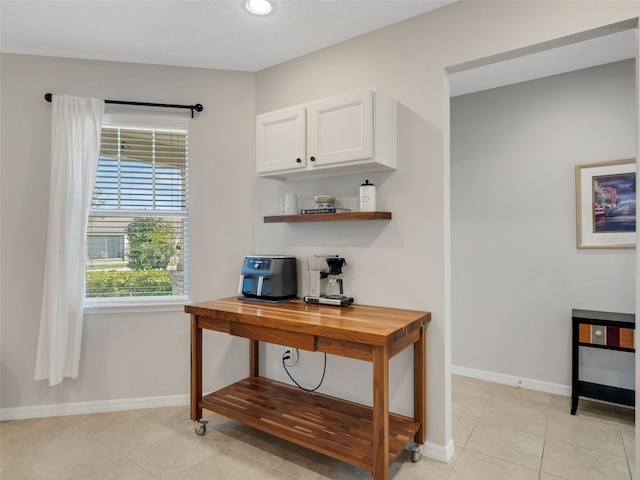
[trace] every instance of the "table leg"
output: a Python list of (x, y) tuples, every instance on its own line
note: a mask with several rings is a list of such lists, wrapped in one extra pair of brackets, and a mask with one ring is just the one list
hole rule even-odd
[(575, 415), (578, 406), (579, 394), (579, 323), (577, 319), (573, 317), (572, 322), (572, 382), (571, 409), (570, 411), (571, 415)]
[(196, 315), (192, 313), (191, 318), (191, 396), (190, 400), (191, 404), (191, 419), (198, 422), (202, 417), (202, 407), (199, 406), (202, 399), (202, 329), (197, 326), (198, 319)]
[(250, 365), (249, 372), (250, 376), (256, 377), (259, 376), (259, 341), (250, 339)]
[(375, 346), (373, 349), (373, 464), (372, 476), (374, 480), (389, 480), (389, 399), (388, 365), (389, 361), (388, 350), (387, 346)]
[(414, 437), (415, 443), (422, 445), (426, 442), (426, 348), (426, 327), (422, 326), (419, 340), (414, 345), (414, 420), (420, 424), (420, 426)]

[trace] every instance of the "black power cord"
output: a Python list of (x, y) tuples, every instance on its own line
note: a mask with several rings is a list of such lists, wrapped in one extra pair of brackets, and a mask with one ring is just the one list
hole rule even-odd
[[(299, 356), (299, 350), (295, 348), (295, 360), (293, 363), (285, 364), (288, 367), (294, 367), (298, 362), (300, 357)], [(293, 352), (290, 350), (286, 350), (283, 355), (282, 358), (283, 362), (292, 358)]]
[(288, 367), (293, 367), (298, 363), (299, 359), (299, 351), (300, 350), (296, 349), (296, 359), (294, 363), (287, 365), (286, 360), (291, 359), (291, 351), (289, 350), (285, 351), (282, 357), (282, 361), (283, 367), (285, 371), (291, 380), (301, 389), (308, 392), (313, 392), (317, 390), (322, 384), (326, 373), (327, 357), (326, 353), (324, 353), (324, 364), (322, 376), (319, 383), (316, 387), (312, 389), (308, 389), (302, 386), (293, 378), (288, 369)]

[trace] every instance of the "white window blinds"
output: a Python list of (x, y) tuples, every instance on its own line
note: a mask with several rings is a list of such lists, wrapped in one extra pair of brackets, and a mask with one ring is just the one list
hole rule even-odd
[(186, 132), (174, 131), (146, 130), (104, 127), (102, 131), (102, 141), (96, 188), (94, 195), (93, 208), (103, 210), (131, 209), (136, 210), (166, 210), (173, 211), (186, 210), (187, 200), (186, 194), (187, 138)]
[(139, 299), (165, 297), (174, 298), (188, 295), (188, 132), (184, 127), (170, 127), (156, 116), (144, 122), (131, 122), (111, 117), (103, 125), (98, 170), (87, 234), (86, 250), (87, 268), (86, 299)]

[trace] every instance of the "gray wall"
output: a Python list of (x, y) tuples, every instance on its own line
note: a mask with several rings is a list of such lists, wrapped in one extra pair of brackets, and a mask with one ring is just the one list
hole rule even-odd
[[(399, 101), (398, 128), (398, 170), (391, 174), (370, 175), (378, 187), (377, 205), (394, 213), (391, 222), (313, 225), (262, 224), (262, 215), (274, 214), (278, 208), (277, 196), (287, 189), (305, 195), (329, 191), (350, 200), (355, 200), (357, 186), (364, 176), (348, 176), (284, 186), (270, 180), (259, 180), (255, 187), (260, 201), (255, 204), (256, 247), (263, 251), (289, 252), (301, 257), (318, 252), (338, 251), (352, 264), (347, 279), (354, 297), (364, 303), (423, 309), (433, 312), (427, 335), (427, 417), (429, 421), (426, 454), (440, 459), (452, 453), (450, 387), (452, 334), (450, 242), (449, 99), (446, 72), (450, 68), (524, 48), (564, 37), (636, 17), (640, 14), (639, 6), (624, 2), (467, 2), (463, 1), (260, 72), (257, 76), (256, 111), (260, 113), (342, 93), (374, 86), (390, 94)], [(332, 357), (325, 386), (327, 393), (341, 393), (361, 402), (371, 397), (370, 373), (366, 365)], [(410, 359), (402, 353), (390, 367), (390, 377), (397, 387), (390, 399), (391, 406), (402, 412), (411, 411)], [(267, 362), (275, 376), (280, 352), (275, 348)], [(321, 359), (315, 359), (314, 371), (321, 369)], [(510, 331), (509, 341), (517, 336), (518, 332)]]
[[(447, 68), (621, 22), (635, 27), (640, 8), (636, 2), (539, 2), (460, 2), (258, 73), (249, 74), (123, 64), (2, 56), (2, 79), (2, 198), (2, 406), (7, 407), (188, 393), (188, 329), (184, 314), (104, 315), (87, 318), (81, 378), (53, 389), (32, 380), (42, 280), (48, 177), (47, 166), (50, 107), (40, 99), (46, 90), (109, 98), (200, 101), (206, 109), (192, 130), (192, 297), (194, 301), (234, 294), (241, 257), (254, 249), (267, 253), (289, 251), (301, 256), (323, 249), (338, 249), (352, 264), (351, 290), (360, 302), (430, 310), (434, 316), (428, 329), (427, 384), (428, 443), (425, 454), (445, 460), (452, 456), (450, 387), (451, 335), (449, 204), (449, 100), (446, 77)], [(264, 224), (261, 216), (277, 212), (278, 194), (287, 188), (274, 181), (254, 179), (254, 114), (372, 86), (385, 90), (399, 101), (399, 171), (372, 177), (379, 186), (378, 205), (393, 212), (393, 221), (313, 228), (309, 225)], [(247, 372), (247, 359), (236, 351), (246, 343), (213, 334), (207, 336), (205, 387), (207, 391)], [(370, 395), (370, 366), (333, 357), (327, 388), (364, 398)], [(401, 354), (391, 365), (392, 382), (398, 386), (389, 402), (403, 412), (411, 407), (409, 357)], [(301, 186), (315, 192), (331, 188), (337, 195), (353, 195), (362, 178), (353, 176)]]
[[(634, 313), (635, 309), (635, 249), (576, 249), (575, 183), (574, 166), (580, 164), (635, 157), (637, 132), (635, 98), (635, 63), (630, 60), (454, 98), (451, 102), (452, 282), (452, 364), (482, 376), (488, 372), (511, 376), (544, 389), (569, 390), (571, 368), (571, 308)], [(626, 375), (608, 380), (632, 388), (634, 383), (633, 355), (608, 359), (602, 365), (612, 369), (622, 368)]]
[[(1, 154), (2, 236), (1, 373), (1, 404), (4, 408), (179, 395), (183, 396), (189, 392), (189, 318), (179, 306), (168, 312), (145, 312), (85, 314), (80, 374), (77, 380), (67, 380), (52, 389), (46, 381), (33, 381), (43, 279), (48, 207), (51, 107), (43, 98), (45, 92), (66, 93), (78, 96), (173, 103), (203, 103), (204, 111), (191, 123), (190, 154), (191, 299), (198, 301), (233, 294), (237, 287), (237, 277), (242, 256), (253, 248), (253, 230), (250, 220), (253, 208), (254, 156), (254, 74), (2, 54), (1, 59)], [(245, 345), (244, 341), (220, 336), (205, 336), (210, 348), (204, 348), (212, 371), (205, 372), (205, 388), (211, 389), (243, 376), (248, 368), (248, 356), (238, 356), (230, 350), (233, 345)], [(229, 354), (234, 360), (222, 362)]]

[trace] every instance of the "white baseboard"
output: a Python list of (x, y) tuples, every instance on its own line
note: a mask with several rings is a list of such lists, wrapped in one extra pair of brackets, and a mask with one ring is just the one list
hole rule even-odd
[[(153, 408), (189, 405), (190, 399), (189, 394), (98, 401), (43, 405), (8, 408), (0, 408), (0, 420), (14, 420), (58, 416), (63, 416)], [(567, 396), (572, 395), (570, 386), (557, 384), (492, 372), (457, 366), (451, 366), (452, 374), (508, 385), (517, 386), (543, 392)], [(446, 446), (426, 442), (423, 447), (423, 455), (442, 462), (448, 463), (454, 453), (454, 443), (451, 439)]]
[(451, 459), (454, 453), (454, 444), (452, 439), (447, 443), (446, 447), (428, 442), (425, 443), (423, 447), (423, 455), (432, 459), (440, 461), (446, 463)]
[(14, 420), (58, 416), (62, 416), (97, 413), (164, 407), (189, 405), (189, 394), (183, 394), (181, 395), (159, 396), (124, 399), (58, 404), (42, 405), (8, 408), (0, 408), (0, 420)]
[(452, 374), (479, 379), (496, 383), (520, 387), (533, 390), (565, 396), (571, 396), (571, 386), (558, 384), (520, 377), (498, 373), (457, 366), (452, 365), (451, 370)]

